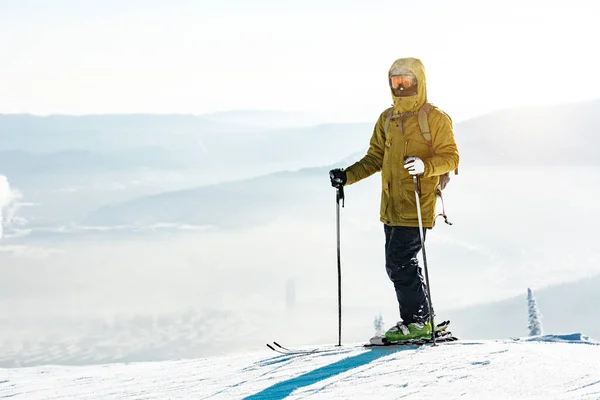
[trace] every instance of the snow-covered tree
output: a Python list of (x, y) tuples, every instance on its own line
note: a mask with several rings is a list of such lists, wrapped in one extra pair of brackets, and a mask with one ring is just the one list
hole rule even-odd
[(529, 326), (528, 324), (529, 331), (529, 335), (532, 336), (543, 335), (543, 328), (541, 319), (541, 314), (532, 291), (529, 287), (528, 289), (528, 299), (529, 321)]
[(384, 330), (384, 324), (383, 319), (381, 314), (378, 315), (380, 316), (375, 317), (374, 322), (375, 331), (375, 335), (383, 335), (384, 333), (383, 328)]

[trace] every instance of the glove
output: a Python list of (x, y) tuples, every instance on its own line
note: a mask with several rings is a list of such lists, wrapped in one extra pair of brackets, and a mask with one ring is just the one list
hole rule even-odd
[(342, 187), (346, 184), (347, 180), (347, 175), (345, 170), (341, 169), (334, 169), (329, 172), (330, 176), (331, 184), (334, 188)]
[(404, 168), (407, 169), (408, 173), (413, 176), (421, 175), (424, 173), (425, 169), (424, 163), (420, 158), (416, 157), (407, 157), (405, 160), (404, 164)]

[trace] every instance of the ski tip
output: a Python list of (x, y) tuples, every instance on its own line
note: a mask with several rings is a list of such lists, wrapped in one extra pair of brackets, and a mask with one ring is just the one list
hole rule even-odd
[(270, 349), (274, 351), (276, 351), (274, 347), (269, 344), (266, 344), (266, 346)]
[(280, 344), (274, 341), (273, 343), (278, 347), (281, 348), (283, 348)]

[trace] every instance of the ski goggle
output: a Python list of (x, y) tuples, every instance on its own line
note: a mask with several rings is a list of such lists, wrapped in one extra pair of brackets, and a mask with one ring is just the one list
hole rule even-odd
[(414, 86), (417, 84), (417, 80), (415, 76), (413, 75), (393, 75), (391, 76), (390, 77), (390, 84), (392, 88), (393, 89), (397, 89), (401, 86), (406, 89)]

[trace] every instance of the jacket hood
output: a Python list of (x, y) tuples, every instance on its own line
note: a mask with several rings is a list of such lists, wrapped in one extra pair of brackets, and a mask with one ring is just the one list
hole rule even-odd
[(421, 60), (414, 58), (400, 58), (393, 63), (388, 73), (388, 79), (393, 71), (404, 70), (408, 70), (414, 74), (417, 79), (417, 94), (413, 96), (403, 97), (399, 97), (395, 96), (390, 86), (390, 90), (392, 95), (395, 113), (403, 113), (417, 111), (427, 102), (427, 100), (425, 69)]

